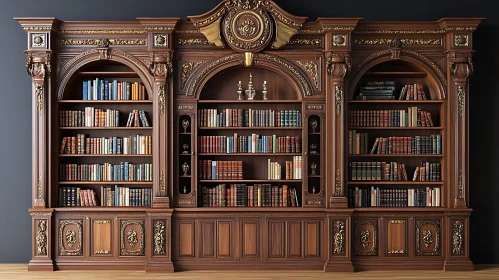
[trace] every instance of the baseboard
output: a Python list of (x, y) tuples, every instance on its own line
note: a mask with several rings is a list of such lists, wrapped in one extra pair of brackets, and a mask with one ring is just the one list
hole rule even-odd
[(174, 263), (175, 271), (178, 272), (182, 271), (199, 270), (324, 270), (324, 261), (316, 262), (292, 262), (288, 261), (284, 262), (248, 262), (244, 263), (238, 262), (219, 262), (197, 261), (175, 261)]
[(28, 265), (28, 271), (53, 271), (56, 269), (52, 260), (31, 260)]
[(324, 267), (324, 272), (353, 272), (355, 271), (354, 266), (353, 266), (351, 261), (350, 260), (346, 260), (346, 261), (328, 261)]
[(352, 261), (355, 271), (363, 271), (386, 270), (444, 270), (444, 260), (426, 261), (401, 261), (391, 260), (389, 261), (385, 260), (381, 261), (369, 260), (363, 261), (357, 260)]
[(446, 260), (444, 266), (444, 270), (447, 271), (474, 271), (475, 268), (474, 267), (473, 263), (469, 260), (456, 261), (454, 260)]
[(149, 262), (146, 266), (145, 270), (149, 273), (173, 273), (175, 270), (172, 262)]

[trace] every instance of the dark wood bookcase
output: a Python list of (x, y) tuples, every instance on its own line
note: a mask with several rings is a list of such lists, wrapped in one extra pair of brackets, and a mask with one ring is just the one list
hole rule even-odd
[[(472, 73), (473, 33), (483, 18), (446, 18), (433, 22), (366, 22), (359, 18), (320, 18), (314, 21), (287, 13), (272, 1), (223, 1), (211, 11), (184, 21), (177, 18), (139, 18), (131, 22), (66, 22), (51, 18), (16, 18), (28, 34), (27, 71), (32, 77), (33, 114), (32, 217), (33, 232), (31, 270), (99, 268), (104, 269), (143, 269), (154, 272), (199, 269), (300, 269), (332, 271), (348, 271), (372, 269), (426, 269), (469, 270), (474, 268), (469, 258), (469, 226), (468, 131), (468, 78)], [(150, 153), (132, 154), (95, 154), (61, 153), (63, 138), (81, 135), (96, 138), (123, 137), (142, 135), (150, 139)], [(61, 164), (105, 164), (118, 165), (123, 162), (152, 165), (150, 181), (66, 180)], [(203, 150), (212, 140), (212, 145), (236, 134), (240, 136), (299, 137), (299, 149), (262, 152)], [(146, 100), (83, 100), (83, 82), (96, 79), (143, 84)], [(61, 111), (83, 110), (87, 107), (120, 111), (118, 126), (108, 127), (69, 126), (61, 122)], [(430, 114), (433, 126), (421, 126), (428, 121), (426, 113), (419, 113), (420, 126), (379, 125), (375, 110), (398, 112), (407, 111), (410, 106)], [(103, 196), (101, 186), (114, 186), (150, 192), (150, 207), (133, 193), (130, 202), (141, 206), (109, 206), (109, 191)], [(260, 114), (262, 126), (247, 126), (243, 112), (251, 109), (277, 112), (296, 112), (295, 123), (289, 126), (269, 125), (268, 114)], [(408, 191), (439, 189), (440, 203), (425, 207), (408, 207)], [(96, 206), (67, 206), (67, 189), (94, 190)], [(359, 99), (374, 82), (387, 85), (394, 81), (394, 100)], [(405, 168), (408, 180), (374, 178), (383, 163), (400, 163), (392, 171)], [(222, 124), (215, 127), (203, 125), (204, 119), (229, 110), (241, 119), (239, 126), (223, 125), (229, 114), (219, 118)], [(427, 100), (398, 100), (403, 85), (420, 84)], [(150, 127), (126, 126), (128, 114), (134, 110), (145, 111)], [(433, 172), (441, 172), (429, 181), (412, 180), (415, 168), (430, 164)], [(301, 156), (301, 177), (286, 177), (286, 162)], [(389, 138), (393, 153), (371, 152), (376, 139)], [(205, 161), (217, 162), (219, 178), (206, 177)], [(280, 177), (269, 180), (268, 161), (280, 163)], [(363, 151), (353, 152), (352, 131), (368, 135), (358, 138)], [(410, 149), (435, 147), (438, 139), (441, 152), (415, 153)], [(256, 95), (253, 101), (246, 97), (250, 74)], [(370, 124), (350, 121), (357, 112), (364, 115)], [(425, 146), (419, 136), (436, 136)], [(405, 117), (391, 115), (387, 121), (405, 121)], [(222, 161), (235, 168), (242, 162), (242, 176)], [(243, 98), (238, 100), (238, 81), (241, 85)], [(264, 80), (267, 88), (267, 99), (263, 100)], [(352, 175), (354, 162), (361, 172)], [(258, 206), (258, 200), (275, 206)], [(256, 189), (260, 184), (262, 188), (260, 200)], [(366, 170), (379, 164), (375, 172)], [(282, 206), (285, 196), (288, 200), (287, 207)], [(365, 188), (364, 200), (358, 195)]]

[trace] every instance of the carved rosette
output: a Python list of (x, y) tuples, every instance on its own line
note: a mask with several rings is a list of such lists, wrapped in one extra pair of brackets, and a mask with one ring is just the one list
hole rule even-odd
[(335, 255), (339, 255), (344, 254), (345, 250), (345, 223), (342, 221), (336, 221), (334, 224), (333, 231), (334, 237), (333, 235), (334, 245), (333, 254)]
[(159, 220), (155, 222), (154, 229), (154, 254), (157, 255), (165, 255), (166, 253), (166, 247), (165, 243), (166, 237), (165, 227), (166, 229), (165, 222), (163, 221)]

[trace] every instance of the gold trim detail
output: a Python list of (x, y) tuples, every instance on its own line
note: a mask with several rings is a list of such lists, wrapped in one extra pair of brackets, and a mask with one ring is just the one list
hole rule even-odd
[(146, 40), (142, 39), (61, 39), (60, 41), (61, 45), (101, 45), (104, 40), (108, 40), (111, 46), (112, 45), (146, 45)]
[[(83, 240), (82, 235), (82, 220), (64, 220), (60, 221), (59, 228), (59, 251), (60, 249), (59, 255), (64, 256), (64, 255), (75, 256), (83, 256), (82, 245)], [(65, 234), (63, 233), (65, 228), (68, 225), (73, 225), (77, 227), (77, 233), (72, 230), (67, 230)], [(67, 244), (71, 249), (77, 241), (79, 246), (73, 250), (65, 248), (64, 241), (64, 237)]]
[(458, 197), (459, 199), (463, 199), (464, 197), (464, 190), (463, 179), (462, 181), (463, 174), (462, 169), (459, 169), (458, 184)]
[[(435, 220), (434, 221), (430, 221), (416, 221), (416, 255), (431, 256), (435, 256), (440, 255), (440, 222)], [(435, 230), (435, 238), (433, 241), (433, 235), (430, 230), (425, 230), (421, 233), (421, 227), (424, 225), (432, 225)], [(430, 251), (423, 249), (421, 245), (420, 234), (422, 235), (422, 239), (425, 247), (428, 248), (430, 247), (431, 243), (435, 242), (434, 248)]]
[(388, 223), (393, 224), (403, 224), (407, 221), (403, 220), (389, 220)]
[(167, 47), (168, 42), (167, 37), (167, 35), (163, 34), (157, 34), (155, 35), (154, 36), (154, 46), (157, 47)]
[(161, 169), (160, 173), (159, 188), (160, 196), (166, 196), (165, 184), (164, 179), (164, 169)]
[(176, 30), (173, 32), (177, 33), (182, 34), (187, 34), (200, 33), (198, 29), (192, 30), (193, 29), (189, 29), (185, 30)]
[[(121, 255), (125, 255), (142, 256), (144, 255), (144, 221), (140, 220), (131, 220), (127, 221), (121, 221), (121, 232), (120, 236), (121, 242)], [(127, 249), (125, 246), (125, 228), (130, 225), (137, 225), (140, 230), (140, 241), (137, 237), (137, 232), (134, 230), (129, 230), (126, 233), (126, 240), (131, 247), (134, 248), (139, 244), (138, 248), (134, 250)]]
[(109, 220), (94, 220), (94, 224), (108, 224), (112, 222)]
[[(407, 45), (442, 45), (442, 40), (440, 39), (399, 39), (402, 44)], [(381, 38), (379, 39), (358, 39), (354, 40), (354, 44), (359, 45), (388, 45), (392, 43), (394, 39), (387, 39)]]
[(187, 39), (183, 39), (179, 38), (177, 41), (177, 44), (182, 46), (187, 45), (208, 45), (210, 44), (208, 40), (204, 39), (195, 38)]
[(291, 39), (288, 44), (291, 45), (315, 45), (320, 46), (321, 44), (321, 39)]
[(30, 216), (52, 216), (52, 212), (32, 212), (31, 211)]
[(307, 110), (323, 110), (323, 105), (314, 105), (308, 104), (307, 106)]
[(51, 31), (52, 29), (52, 27), (48, 26), (26, 26), (22, 27), (24, 29), (22, 30), (29, 31)]
[(342, 103), (343, 91), (341, 86), (340, 85), (336, 85), (335, 88), (335, 93), (336, 111), (336, 115), (340, 115), (342, 110)]
[(47, 220), (38, 220), (36, 238), (37, 250), (36, 255), (39, 256), (47, 255), (47, 232), (46, 234), (47, 226)]
[(334, 47), (342, 47), (346, 46), (346, 36), (344, 35), (333, 35), (333, 40), (332, 42)]
[(194, 109), (194, 105), (179, 105), (178, 108), (178, 110), (192, 110)]
[(172, 31), (176, 28), (172, 27), (155, 26), (149, 26), (144, 28), (146, 29), (144, 30), (151, 31)]
[(340, 221), (336, 221), (334, 225), (334, 247), (333, 254), (342, 254), (345, 252), (344, 251), (345, 231), (345, 229), (344, 231), (345, 226), (344, 222)]
[(94, 254), (109, 254), (109, 251), (107, 250), (96, 250), (95, 249)]
[(452, 253), (456, 255), (462, 255), (464, 254), (463, 247), (463, 239), (464, 241), (463, 234), (464, 224), (460, 221), (455, 221), (454, 224), (453, 230)]
[(157, 220), (155, 224), (154, 229), (154, 242), (155, 246), (154, 253), (156, 255), (165, 255), (166, 253), (165, 238), (166, 240), (165, 223), (162, 221)]
[(362, 230), (361, 233), (360, 239), (362, 247), (365, 249), (369, 245), (370, 241), (370, 232), (367, 230)]
[(316, 89), (319, 89), (318, 65), (315, 62), (311, 61), (306, 62), (296, 61), (297, 65), (298, 64), (310, 74), (313, 80)]
[(165, 112), (165, 87), (164, 85), (160, 85), (159, 87), (158, 85), (158, 102), (159, 112), (161, 116), (164, 116)]
[(43, 191), (42, 176), (42, 172), (40, 171), (38, 175), (38, 179), (37, 186), (38, 196), (37, 196), (39, 200), (43, 200), (44, 196), (43, 198)]
[(181, 85), (183, 89), (184, 87), (186, 82), (193, 70), (194, 70), (205, 61), (200, 61), (198, 62), (190, 62), (182, 64), (181, 69), (182, 67), (181, 74)]
[(354, 30), (354, 28), (352, 27), (326, 27), (322, 29), (303, 29), (299, 31), (300, 33), (317, 34), (323, 33), (331, 31), (338, 31), (349, 32)]
[[(127, 29), (122, 29), (120, 30), (60, 30), (59, 33), (66, 34), (138, 34), (147, 33), (147, 31), (143, 29), (137, 29), (135, 30), (131, 29), (125, 30)], [(147, 26), (146, 29), (148, 28)]]
[(252, 52), (245, 52), (244, 54), (245, 60), (244, 58), (244, 63), (245, 67), (251, 67), (253, 63), (253, 58), (254, 56)]
[(337, 169), (336, 174), (335, 182), (335, 186), (336, 196), (341, 196), (341, 187), (342, 189), (341, 182), (341, 174), (340, 169)]
[(364, 30), (360, 29), (361, 30), (355, 30), (354, 33), (359, 34), (441, 34), (454, 31), (472, 31), (476, 30), (476, 27), (456, 27), (452, 28), (439, 29), (417, 30), (367, 30), (369, 29)]
[(458, 111), (459, 117), (462, 117), (464, 113), (465, 99), (465, 91), (464, 86), (459, 85), (457, 90), (458, 94)]
[(43, 84), (41, 83), (35, 83), (35, 93), (37, 100), (37, 109), (40, 114), (41, 114), (43, 107)]
[(390, 250), (392, 251), (388, 251), (388, 254), (405, 254), (405, 250)]

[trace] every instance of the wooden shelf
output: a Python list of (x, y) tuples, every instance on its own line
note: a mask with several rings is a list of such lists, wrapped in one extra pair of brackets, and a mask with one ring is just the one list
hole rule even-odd
[(320, 156), (320, 153), (307, 153), (307, 155), (318, 156)]
[(139, 77), (137, 73), (128, 71), (129, 72), (121, 71), (105, 71), (101, 72), (97, 71), (80, 71), (82, 72), (78, 72), (75, 74), (82, 76), (92, 76), (99, 77), (97, 76), (107, 77), (111, 76), (120, 77)]
[(60, 181), (59, 184), (62, 185), (151, 185), (154, 183), (151, 181)]
[(189, 175), (180, 175), (179, 178), (190, 178), (193, 176)]
[(354, 130), (352, 129), (359, 130), (442, 130), (445, 128), (441, 127), (348, 127), (349, 130)]
[(319, 135), (322, 133), (318, 132), (311, 132), (307, 134), (314, 135)]
[(175, 212), (231, 212), (229, 213), (236, 212), (323, 212), (325, 208), (304, 208), (300, 206), (298, 207), (208, 207), (186, 208), (175, 208)]
[(190, 135), (193, 133), (187, 132), (181, 132), (177, 134), (184, 135)]
[(359, 155), (348, 155), (348, 157), (414, 157), (418, 158), (423, 157), (443, 157), (443, 155), (441, 154), (361, 154)]
[(443, 207), (354, 207), (356, 208), (351, 208), (349, 209), (354, 209), (355, 212), (385, 212), (390, 211), (390, 212), (394, 211), (407, 212), (427, 212), (440, 211), (444, 211), (447, 209)]
[(198, 156), (300, 156), (303, 154), (301, 153), (199, 153)]
[(350, 103), (376, 103), (395, 104), (439, 104), (444, 103), (445, 100), (351, 100), (347, 102)]
[(351, 185), (443, 185), (444, 183), (445, 182), (439, 181), (410, 181), (350, 181), (346, 184)]
[(302, 182), (302, 180), (199, 180), (200, 183), (298, 183)]
[(300, 127), (200, 127), (197, 129), (204, 130), (301, 130), (304, 128)]
[(59, 157), (151, 157), (154, 155), (148, 154), (59, 154)]
[(129, 212), (146, 211), (146, 209), (150, 209), (152, 207), (147, 207), (139, 206), (141, 207), (133, 206), (78, 206), (74, 207), (57, 207), (53, 209), (57, 212), (88, 212), (86, 211), (93, 212), (106, 212), (110, 211)]
[(58, 103), (67, 103), (86, 104), (151, 104), (154, 102), (151, 100), (59, 100)]
[(154, 128), (152, 127), (59, 127), (59, 129), (64, 130), (151, 130)]
[(418, 72), (414, 71), (414, 72), (405, 71), (403, 72), (367, 72), (362, 76), (365, 77), (371, 77), (375, 78), (388, 77), (386, 78), (395, 77), (404, 77), (419, 78), (423, 78), (427, 76), (426, 72)]
[(199, 100), (198, 103), (219, 104), (217, 103), (232, 104), (230, 103), (239, 104), (245, 104), (249, 105), (253, 104), (272, 103), (277, 103), (281, 104), (282, 103), (301, 104), (302, 102), (303, 101), (295, 100)]
[(320, 175), (308, 175), (309, 178), (319, 178), (322, 176)]

